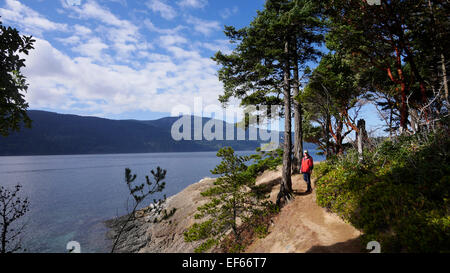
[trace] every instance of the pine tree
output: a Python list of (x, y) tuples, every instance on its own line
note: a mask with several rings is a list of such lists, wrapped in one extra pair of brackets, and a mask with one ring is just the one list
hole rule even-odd
[(219, 150), (217, 154), (223, 161), (210, 173), (221, 176), (214, 182), (214, 186), (202, 193), (202, 196), (209, 197), (209, 202), (198, 208), (198, 212), (195, 216), (196, 219), (206, 219), (203, 222), (194, 224), (184, 235), (185, 241), (190, 242), (202, 240), (205, 241), (194, 251), (199, 252), (204, 252), (219, 244), (230, 229), (233, 235), (235, 245), (233, 250), (239, 252), (243, 249), (241, 233), (243, 229), (239, 229), (239, 222), (244, 223), (248, 222), (257, 210), (263, 208), (264, 204), (261, 194), (253, 190), (255, 186), (255, 179), (247, 170), (246, 162), (250, 159), (248, 156), (237, 156), (232, 148), (226, 147)]
[[(166, 183), (164, 182), (167, 172), (159, 167), (155, 170), (150, 170), (154, 181), (152, 182), (148, 175), (146, 176), (145, 183), (136, 184), (137, 175), (131, 173), (131, 169), (127, 168), (125, 170), (125, 179), (129, 192), (132, 197), (134, 202), (131, 209), (126, 216), (116, 219), (112, 224), (112, 228), (116, 231), (113, 237), (113, 244), (111, 250), (111, 254), (116, 250), (117, 246), (121, 244), (124, 238), (123, 237), (127, 230), (133, 227), (133, 222), (138, 219), (137, 215), (137, 211), (146, 199), (151, 196), (164, 190)], [(154, 200), (151, 206), (146, 209), (146, 212), (151, 212), (158, 216), (162, 212), (164, 212), (164, 217), (172, 216), (175, 211), (168, 212), (162, 207), (166, 200), (165, 194), (162, 199)]]
[[(304, 102), (306, 108), (309, 113), (309, 118), (313, 121), (319, 123), (324, 130), (318, 134), (319, 131), (312, 128), (316, 133), (315, 137), (310, 133), (310, 140), (318, 144), (326, 153), (341, 154), (344, 152), (344, 140), (351, 132), (358, 132), (356, 121), (356, 117), (350, 114), (351, 110), (355, 110), (356, 115), (360, 106), (360, 98), (367, 90), (360, 87), (357, 75), (351, 68), (351, 62), (339, 55), (330, 53), (323, 57), (318, 67), (312, 73), (308, 84), (303, 95), (300, 99)], [(329, 142), (330, 137), (335, 142)]]
[[(321, 43), (322, 39), (321, 31), (322, 23), (318, 16), (318, 7), (310, 1), (269, 0), (248, 27), (238, 30), (232, 27), (226, 27), (225, 33), (231, 41), (238, 44), (232, 54), (226, 56), (219, 51), (213, 59), (222, 67), (219, 71), (219, 78), (224, 84), (225, 94), (219, 98), (225, 104), (232, 96), (242, 100), (242, 105), (272, 105), (276, 103), (283, 104), (285, 121), (283, 173), (281, 186), (277, 204), (283, 199), (291, 199), (292, 187), (291, 178), (292, 166), (291, 157), (292, 153), (291, 126), (292, 86), (296, 96), (299, 92), (299, 81), (298, 76), (299, 68), (303, 67), (307, 61), (314, 60), (319, 53), (314, 46)], [(301, 107), (298, 103), (294, 103), (294, 118), (296, 127), (295, 144), (295, 164), (298, 164), (302, 148)], [(292, 69), (296, 69), (295, 78), (292, 79)]]
[[(446, 74), (446, 67), (445, 60), (449, 57), (445, 48), (448, 43), (448, 31), (443, 31), (449, 24), (449, 6), (448, 1), (433, 0), (425, 1), (381, 1), (381, 5), (369, 5), (366, 1), (352, 0), (348, 1), (336, 0), (331, 0), (326, 3), (326, 14), (330, 19), (330, 32), (327, 38), (327, 46), (332, 50), (359, 60), (359, 66), (354, 68), (362, 70), (368, 68), (375, 67), (384, 73), (387, 78), (394, 84), (397, 94), (394, 98), (399, 105), (400, 119), (400, 128), (403, 133), (408, 131), (409, 113), (424, 106), (433, 95), (432, 89), (429, 83), (433, 81), (431, 68), (437, 71), (438, 67), (442, 67), (442, 74)], [(439, 77), (442, 81), (445, 86), (446, 77)], [(427, 123), (431, 113), (427, 111)], [(439, 60), (443, 60), (444, 66), (441, 66)]]

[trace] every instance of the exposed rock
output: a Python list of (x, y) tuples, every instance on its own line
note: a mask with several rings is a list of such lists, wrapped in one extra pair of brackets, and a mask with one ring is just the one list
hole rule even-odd
[[(122, 237), (124, 238), (117, 247), (117, 252), (136, 253), (136, 252), (145, 253), (193, 253), (195, 248), (202, 242), (188, 243), (184, 241), (184, 233), (195, 221), (194, 216), (197, 212), (197, 208), (207, 202), (208, 198), (203, 197), (200, 193), (213, 185), (215, 179), (205, 178), (199, 182), (191, 185), (179, 193), (167, 199), (164, 208), (169, 212), (175, 208), (176, 210), (172, 216), (165, 220), (155, 223), (154, 222), (156, 216), (152, 213), (142, 215), (142, 212), (137, 212), (141, 217), (128, 226), (125, 233)], [(124, 219), (124, 217), (117, 219), (108, 221), (107, 225), (112, 228), (120, 219)], [(109, 232), (108, 237), (112, 238), (116, 231), (113, 229)]]
[[(318, 206), (315, 197), (315, 193), (305, 195), (306, 186), (301, 175), (292, 176), (295, 195), (295, 199), (285, 206), (279, 215), (274, 218), (267, 237), (261, 239), (257, 239), (247, 248), (247, 252), (273, 252), (277, 253), (284, 252), (357, 252), (361, 250), (359, 238), (360, 232), (337, 216)], [(154, 223), (155, 218), (161, 219), (161, 216), (157, 217), (153, 214), (139, 212), (140, 218), (126, 227), (126, 232), (123, 236), (124, 240), (117, 246), (117, 252), (139, 253), (193, 253), (195, 248), (203, 242), (188, 243), (184, 241), (184, 232), (197, 221), (193, 219), (198, 207), (206, 203), (209, 199), (199, 194), (213, 185), (215, 179), (206, 178), (188, 187), (181, 192), (169, 198), (165, 204), (165, 209), (169, 212), (175, 208), (176, 212), (166, 220)], [(275, 201), (280, 187), (281, 175), (281, 168), (267, 171), (256, 179), (256, 185), (265, 186), (272, 202)], [(109, 221), (110, 227), (125, 217)], [(109, 232), (109, 236), (113, 236), (115, 231), (113, 229)]]

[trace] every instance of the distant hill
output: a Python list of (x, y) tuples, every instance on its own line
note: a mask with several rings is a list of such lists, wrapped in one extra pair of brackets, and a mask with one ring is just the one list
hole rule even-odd
[[(15, 132), (6, 137), (0, 137), (0, 155), (52, 155), (75, 154), (103, 154), (126, 153), (183, 152), (216, 151), (222, 147), (229, 146), (236, 150), (254, 150), (264, 142), (247, 140), (235, 141), (208, 141), (204, 140), (198, 141), (176, 141), (172, 139), (171, 134), (172, 124), (180, 118), (171, 117), (150, 121), (124, 120), (111, 120), (102, 118), (60, 114), (42, 111), (28, 111), (29, 116), (33, 121), (32, 129), (23, 128), (20, 132)], [(203, 124), (212, 119), (202, 118)], [(200, 117), (191, 117), (192, 125), (194, 118)]]

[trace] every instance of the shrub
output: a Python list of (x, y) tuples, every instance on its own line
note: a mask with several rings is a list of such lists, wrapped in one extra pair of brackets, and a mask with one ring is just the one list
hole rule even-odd
[(447, 132), (435, 133), (437, 134), (405, 136), (392, 140), (387, 140), (372, 151), (364, 153), (364, 162), (359, 163), (356, 150), (350, 150), (345, 154), (320, 164), (316, 169), (317, 183), (317, 200), (318, 204), (331, 210), (350, 222), (357, 228), (363, 231), (363, 240), (367, 242), (374, 240), (381, 242), (383, 252), (450, 252), (450, 220), (449, 216), (450, 206), (449, 198), (450, 178), (449, 149), (450, 143)]

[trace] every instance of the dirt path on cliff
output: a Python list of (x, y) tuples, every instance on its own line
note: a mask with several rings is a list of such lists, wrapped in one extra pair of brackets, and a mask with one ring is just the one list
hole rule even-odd
[[(360, 232), (351, 225), (345, 222), (340, 218), (317, 205), (315, 191), (310, 194), (305, 195), (306, 185), (301, 174), (292, 177), (293, 187), (295, 194), (295, 199), (285, 206), (281, 211), (273, 220), (269, 235), (262, 239), (257, 239), (248, 247), (246, 252), (253, 253), (303, 253), (307, 252), (320, 253), (348, 253), (361, 252), (363, 248), (359, 240)], [(282, 174), (278, 171), (264, 173), (257, 183), (278, 184), (273, 187), (270, 200), (274, 201), (279, 190), (279, 182)]]

